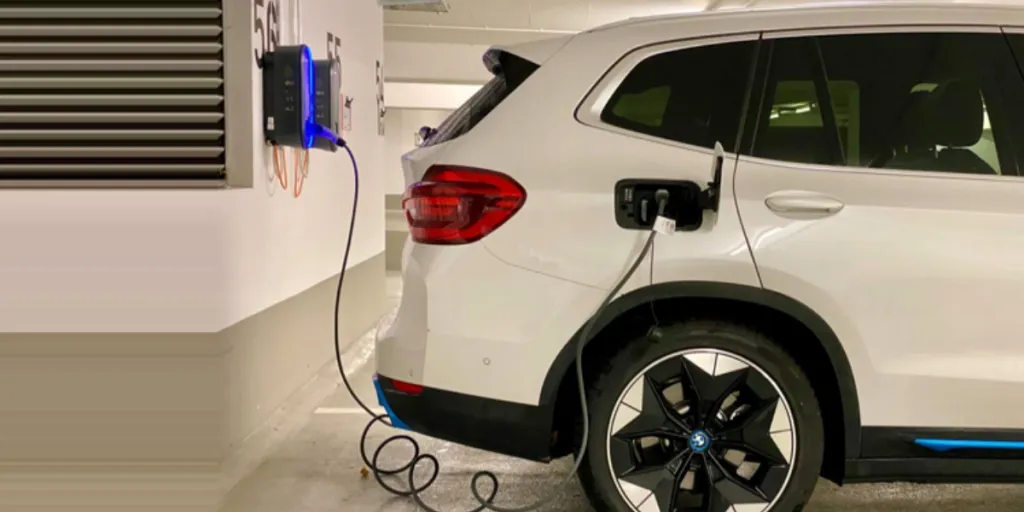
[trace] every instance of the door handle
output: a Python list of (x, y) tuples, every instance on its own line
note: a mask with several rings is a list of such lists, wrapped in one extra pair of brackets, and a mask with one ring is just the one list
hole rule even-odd
[(815, 218), (829, 216), (839, 213), (846, 205), (837, 199), (817, 193), (800, 191), (788, 191), (773, 194), (767, 197), (765, 201), (766, 206), (774, 212), (784, 216), (792, 216), (804, 218)]

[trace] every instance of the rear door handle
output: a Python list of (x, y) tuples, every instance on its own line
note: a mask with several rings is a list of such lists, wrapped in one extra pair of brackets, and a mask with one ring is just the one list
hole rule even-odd
[(766, 206), (774, 212), (784, 217), (819, 218), (834, 215), (840, 212), (846, 205), (837, 199), (818, 193), (802, 191), (786, 191), (775, 193), (767, 197), (765, 201)]

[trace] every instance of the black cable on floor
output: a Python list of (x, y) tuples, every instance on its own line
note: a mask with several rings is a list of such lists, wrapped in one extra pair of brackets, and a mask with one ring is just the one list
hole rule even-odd
[[(409, 435), (395, 435), (388, 438), (374, 450), (372, 457), (368, 453), (366, 445), (371, 428), (378, 423), (392, 427), (386, 414), (376, 414), (356, 394), (345, 373), (340, 346), (340, 317), (341, 295), (353, 237), (359, 200), (359, 172), (355, 156), (349, 147), (341, 141), (340, 145), (348, 154), (352, 164), (354, 179), (354, 190), (351, 217), (336, 292), (334, 311), (334, 346), (337, 366), (345, 387), (355, 401), (371, 418), (362, 432), (360, 440), (360, 453), (364, 463), (380, 486), (394, 495), (413, 499), (416, 504), (428, 512), (442, 512), (427, 505), (420, 495), (435, 482), (439, 474), (439, 461), (434, 455), (421, 453), (420, 444)], [(589, 438), (589, 415), (582, 361), (583, 350), (598, 319), (639, 267), (651, 250), (657, 232), (651, 231), (641, 252), (626, 273), (607, 296), (581, 332), (576, 344), (575, 368), (583, 425), (581, 446), (572, 470), (557, 487), (561, 488), (570, 482), (580, 468)], [(480, 512), (487, 510), (498, 512), (532, 512), (555, 501), (559, 496), (555, 492), (533, 504), (513, 508), (499, 507), (493, 503), (500, 486), (495, 474), (488, 471), (479, 471), (472, 476), (470, 490), (479, 505), (468, 512)], [(380, 468), (379, 459), (382, 452), (387, 446), (400, 441), (408, 442), (413, 450), (413, 455), (409, 462), (396, 469), (388, 470)], [(425, 461), (429, 462), (432, 468), (430, 477), (418, 487), (415, 481), (415, 470)], [(405, 473), (408, 489), (399, 489), (388, 484), (383, 478), (397, 476)], [(481, 480), (488, 480), (493, 486), (485, 497), (479, 488)], [(663, 213), (668, 193), (659, 206), (659, 214)]]

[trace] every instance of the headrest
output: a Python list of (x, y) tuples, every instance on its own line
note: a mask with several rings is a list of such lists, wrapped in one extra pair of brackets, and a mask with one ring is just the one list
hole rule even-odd
[(966, 81), (950, 81), (940, 85), (923, 99), (915, 116), (916, 132), (931, 146), (937, 145), (958, 148), (971, 147), (980, 141), (984, 127), (984, 106), (980, 87)]

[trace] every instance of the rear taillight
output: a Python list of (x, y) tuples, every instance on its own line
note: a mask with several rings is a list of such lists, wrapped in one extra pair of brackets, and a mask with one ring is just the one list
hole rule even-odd
[(424, 389), (422, 385), (413, 384), (397, 380), (393, 380), (392, 383), (393, 386), (396, 391), (409, 395), (417, 396), (423, 393)]
[(495, 230), (512, 217), (522, 206), (526, 198), (526, 192), (515, 180), (501, 173), (478, 169), (447, 166), (434, 166), (427, 171), (420, 182), (413, 184), (406, 192), (403, 203), (412, 239), (416, 242), (425, 244), (452, 245), (471, 243), (482, 238)]

